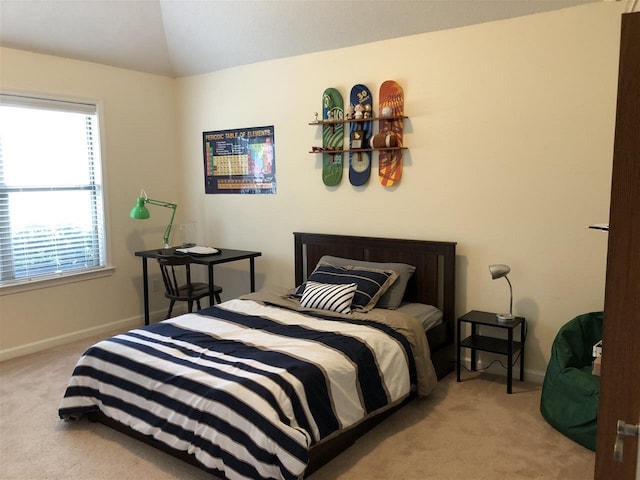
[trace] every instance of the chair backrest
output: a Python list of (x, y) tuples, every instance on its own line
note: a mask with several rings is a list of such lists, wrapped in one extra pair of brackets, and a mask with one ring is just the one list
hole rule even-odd
[[(166, 295), (170, 297), (179, 297), (179, 288), (181, 284), (191, 285), (190, 272), (190, 267), (191, 259), (187, 256), (167, 256), (165, 257), (158, 257), (158, 263), (161, 270)], [(185, 273), (185, 280), (183, 281), (180, 273), (181, 267), (184, 267)]]

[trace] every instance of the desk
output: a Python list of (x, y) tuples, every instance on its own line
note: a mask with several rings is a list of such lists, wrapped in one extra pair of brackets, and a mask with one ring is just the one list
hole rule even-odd
[[(209, 298), (210, 305), (214, 305), (214, 277), (213, 266), (219, 264), (237, 261), (247, 259), (250, 261), (250, 291), (255, 292), (255, 265), (254, 261), (256, 257), (261, 256), (261, 252), (226, 249), (220, 248), (221, 253), (213, 255), (190, 255), (193, 264), (199, 264), (207, 266), (208, 270)], [(167, 254), (166, 250), (157, 249), (135, 252), (135, 256), (142, 257), (143, 273), (144, 309), (145, 325), (149, 325), (149, 303), (148, 280), (148, 272), (147, 259), (154, 259)]]

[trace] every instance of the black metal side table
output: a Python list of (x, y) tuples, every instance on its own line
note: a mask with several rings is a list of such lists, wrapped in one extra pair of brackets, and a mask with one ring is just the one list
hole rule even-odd
[[(484, 351), (507, 356), (507, 393), (512, 394), (512, 378), (513, 358), (516, 353), (520, 351), (520, 381), (524, 380), (525, 341), (526, 335), (526, 319), (522, 317), (515, 317), (512, 321), (506, 322), (498, 321), (496, 313), (486, 312), (473, 310), (458, 318), (457, 325), (457, 382), (461, 381), (460, 373), (461, 367), (461, 348), (468, 348), (471, 352), (471, 371), (477, 371), (476, 351)], [(507, 331), (507, 339), (496, 338), (485, 334), (481, 335), (477, 332), (477, 326), (499, 328)], [(471, 335), (461, 340), (461, 326), (463, 322), (469, 323), (471, 327)], [(513, 333), (517, 326), (520, 326), (520, 337), (518, 342), (514, 340)]]

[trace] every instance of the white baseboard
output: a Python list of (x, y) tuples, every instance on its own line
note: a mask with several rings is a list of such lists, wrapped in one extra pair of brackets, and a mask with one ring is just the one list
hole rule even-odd
[[(116, 331), (125, 331), (139, 327), (144, 323), (143, 318), (140, 314), (139, 316), (132, 317), (90, 328), (77, 331), (71, 333), (49, 338), (7, 349), (0, 351), (0, 361), (2, 361), (45, 350), (86, 338)], [(165, 311), (160, 312), (151, 312), (151, 319), (159, 318), (164, 318)]]

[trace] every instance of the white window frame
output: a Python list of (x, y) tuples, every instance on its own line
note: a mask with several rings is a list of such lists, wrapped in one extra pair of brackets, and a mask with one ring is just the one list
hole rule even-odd
[[(99, 166), (96, 172), (99, 179), (98, 192), (102, 218), (102, 236), (99, 265), (70, 271), (62, 271), (11, 280), (0, 282), (0, 296), (15, 293), (54, 286), (103, 277), (113, 274), (114, 269), (111, 265), (110, 260), (108, 217), (106, 193), (105, 158), (103, 145), (104, 141), (101, 102), (96, 100), (64, 97), (53, 97), (36, 93), (0, 91), (0, 103), (35, 107), (44, 109), (48, 108), (84, 112), (95, 114), (97, 121), (97, 127), (94, 135), (98, 144)], [(0, 195), (12, 191), (7, 189), (1, 190), (5, 185), (0, 184)], [(65, 108), (56, 108), (57, 105)]]

